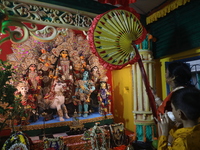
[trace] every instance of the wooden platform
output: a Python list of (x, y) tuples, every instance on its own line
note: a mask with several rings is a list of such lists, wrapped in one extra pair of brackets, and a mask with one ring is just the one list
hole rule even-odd
[[(57, 117), (53, 120), (45, 121), (44, 123), (43, 118), (41, 118), (36, 122), (31, 124), (23, 127), (17, 126), (14, 128), (17, 130), (21, 130), (29, 136), (32, 142), (31, 146), (31, 150), (43, 150), (44, 148), (44, 140), (40, 138), (42, 137), (40, 136), (45, 134), (47, 138), (50, 134), (53, 138), (60, 137), (63, 139), (64, 145), (66, 145), (68, 149), (69, 150), (92, 150), (90, 141), (85, 141), (82, 139), (83, 135), (84, 134), (70, 135), (66, 132), (73, 128), (71, 125), (72, 123), (72, 118), (66, 119), (62, 122), (61, 123)], [(82, 123), (84, 127), (88, 129), (93, 127), (96, 122), (99, 122), (101, 126), (106, 125), (113, 124), (113, 115), (111, 114), (107, 115), (106, 117), (101, 115), (97, 113), (95, 114), (96, 113), (92, 114), (86, 118), (80, 117), (80, 123)], [(130, 139), (133, 139), (135, 135), (131, 132), (125, 130), (126, 134), (127, 135), (128, 135)], [(124, 147), (125, 149), (125, 145), (121, 145), (123, 146), (111, 148), (113, 149), (111, 150), (120, 150)], [(110, 137), (109, 136), (108, 141), (110, 141)]]
[[(72, 118), (66, 119), (65, 120), (65, 121), (60, 122), (58, 117), (55, 118), (55, 119), (47, 121), (43, 121), (43, 117), (40, 117), (38, 121), (25, 126), (15, 126), (15, 130), (20, 130), (30, 136), (38, 136), (44, 133), (49, 134), (62, 133), (67, 131), (70, 130), (70, 126), (72, 125)], [(108, 114), (106, 117), (101, 115), (98, 113), (92, 113), (86, 118), (82, 117), (78, 118), (81, 120), (79, 122), (84, 125), (84, 127), (88, 129), (89, 128), (93, 127), (96, 122), (99, 122), (101, 126), (102, 125), (111, 124), (113, 123), (113, 116), (112, 114)]]

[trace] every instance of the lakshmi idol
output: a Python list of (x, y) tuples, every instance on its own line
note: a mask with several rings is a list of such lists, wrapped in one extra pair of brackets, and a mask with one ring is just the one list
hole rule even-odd
[(110, 95), (111, 95), (108, 89), (107, 82), (103, 81), (100, 82), (100, 87), (98, 95), (99, 107), (99, 112), (101, 115), (105, 115), (109, 113), (111, 113), (111, 108)]
[[(31, 103), (26, 103), (28, 104), (26, 105), (30, 105), (30, 104), (35, 107), (32, 107), (32, 111), (33, 111), (37, 112), (38, 106), (38, 101), (41, 99), (42, 95), (41, 93), (42, 81), (43, 78), (41, 73), (37, 71), (37, 66), (34, 62), (33, 60), (33, 62), (28, 68), (23, 80), (27, 82), (28, 84), (27, 86), (29, 87), (28, 92), (27, 91), (29, 102)], [(35, 121), (38, 119), (36, 118), (34, 118), (34, 120), (31, 121)]]

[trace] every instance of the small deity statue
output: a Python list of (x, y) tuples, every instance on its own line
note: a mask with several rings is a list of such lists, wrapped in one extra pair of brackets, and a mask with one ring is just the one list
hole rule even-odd
[(19, 83), (16, 88), (17, 88), (17, 92), (16, 90), (15, 95), (21, 95), (21, 102), (24, 107), (25, 110), (24, 111), (26, 114), (23, 115), (28, 117), (24, 117), (20, 120), (22, 120), (21, 124), (24, 125), (30, 124), (29, 123), (29, 121), (31, 116), (33, 117), (33, 121), (37, 121), (36, 113), (37, 111), (37, 102), (35, 98), (30, 94), (28, 94), (29, 88), (29, 86), (27, 82), (25, 81), (23, 81)]
[(59, 57), (56, 64), (57, 64), (56, 67), (56, 71), (55, 75), (57, 78), (61, 78), (64, 82), (66, 85), (66, 89), (65, 93), (63, 93), (65, 97), (66, 101), (66, 104), (69, 103), (69, 99), (71, 98), (74, 88), (73, 87), (74, 78), (73, 80), (72, 66), (71, 62), (69, 58), (68, 51), (66, 50), (62, 50), (60, 53)]
[(99, 69), (97, 66), (94, 66), (91, 70), (92, 79), (95, 83), (98, 82), (99, 78), (100, 78), (100, 74)]
[(91, 67), (91, 73), (90, 71), (91, 75), (91, 79), (94, 83), (96, 88), (95, 91), (92, 92), (90, 98), (91, 96), (91, 100), (90, 105), (91, 111), (97, 111), (99, 106), (98, 98), (97, 97), (99, 90), (100, 85), (99, 84), (100, 80), (100, 76), (101, 76), (99, 71), (99, 67), (93, 64), (92, 66), (91, 64), (92, 69)]
[(23, 80), (28, 82), (29, 88), (28, 93), (34, 100), (35, 98), (35, 102), (38, 106), (38, 101), (40, 101), (42, 96), (42, 91), (41, 91), (42, 89), (41, 88), (43, 83), (43, 79), (42, 75), (37, 69), (37, 68), (36, 64), (30, 64), (30, 66), (28, 68)]
[(60, 53), (60, 57), (58, 58), (56, 71), (56, 76), (59, 76), (60, 75), (63, 81), (64, 80), (71, 79), (71, 80), (73, 79), (72, 76), (71, 72), (72, 68), (72, 67), (71, 63), (69, 59), (68, 52), (67, 50), (62, 50)]
[(37, 71), (37, 67), (36, 64), (31, 64), (28, 69), (26, 76), (26, 78), (30, 86), (31, 93), (36, 94), (38, 94), (41, 88), (42, 80), (42, 75)]
[(88, 71), (84, 71), (83, 75), (83, 79), (81, 80), (76, 81), (75, 85), (76, 85), (75, 95), (76, 99), (80, 100), (78, 102), (79, 115), (80, 117), (82, 113), (82, 109), (84, 110), (84, 114), (83, 117), (87, 117), (89, 112), (88, 111), (88, 104), (90, 101), (90, 95), (95, 89), (95, 87), (93, 81), (89, 79), (89, 73)]
[(99, 113), (102, 115), (110, 114), (111, 112), (111, 108), (110, 95), (111, 95), (108, 89), (107, 82), (103, 81), (100, 82), (100, 87), (98, 95), (99, 107)]
[[(22, 71), (20, 73), (20, 79), (21, 81), (25, 81), (27, 82), (29, 87), (28, 92), (29, 97), (33, 97), (31, 98), (35, 100), (35, 102), (37, 109), (37, 110), (42, 107), (39, 106), (44, 105), (44, 104), (42, 100), (43, 96), (42, 89), (43, 91), (43, 72), (41, 70), (42, 65), (38, 62), (38, 57), (35, 53), (31, 51), (26, 56), (22, 61), (20, 67), (21, 65)], [(41, 103), (40, 104), (40, 105), (37, 104)]]

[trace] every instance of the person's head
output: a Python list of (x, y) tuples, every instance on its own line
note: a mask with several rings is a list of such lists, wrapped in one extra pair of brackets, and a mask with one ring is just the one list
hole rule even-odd
[(101, 81), (100, 84), (100, 88), (103, 89), (108, 89), (107, 84), (107, 82), (103, 81)]
[(94, 66), (91, 70), (91, 72), (98, 72), (99, 70), (100, 69), (96, 66)]
[(68, 51), (67, 50), (63, 50), (60, 52), (60, 56), (63, 58), (68, 58)]
[(89, 70), (88, 72), (87, 70), (83, 72), (83, 79), (89, 79)]
[(92, 73), (99, 73), (99, 68), (97, 66), (93, 66), (95, 67), (92, 67), (91, 72)]
[(35, 64), (31, 64), (29, 67), (29, 70), (34, 71), (37, 69), (36, 65)]
[(172, 93), (171, 100), (172, 111), (174, 115), (177, 122), (182, 122), (182, 120), (190, 120), (197, 121), (200, 116), (200, 90), (194, 87), (190, 87), (190, 86), (178, 90)]
[(167, 83), (171, 85), (172, 81), (175, 87), (182, 86), (186, 86), (191, 84), (191, 80), (192, 76), (190, 67), (185, 63), (176, 61), (169, 63), (167, 69), (166, 79)]

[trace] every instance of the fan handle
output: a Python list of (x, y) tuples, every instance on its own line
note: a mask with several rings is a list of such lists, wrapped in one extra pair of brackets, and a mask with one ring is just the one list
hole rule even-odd
[[(138, 57), (138, 62), (142, 76), (143, 81), (145, 85), (147, 94), (148, 96), (150, 105), (152, 110), (153, 116), (157, 118), (157, 113), (156, 113), (157, 111), (155, 102), (155, 98), (150, 87), (149, 81), (147, 77), (146, 72), (143, 65), (140, 55), (136, 46), (134, 45), (136, 44), (132, 44), (135, 49), (135, 52)], [(154, 119), (155, 123), (158, 123), (155, 121)]]

